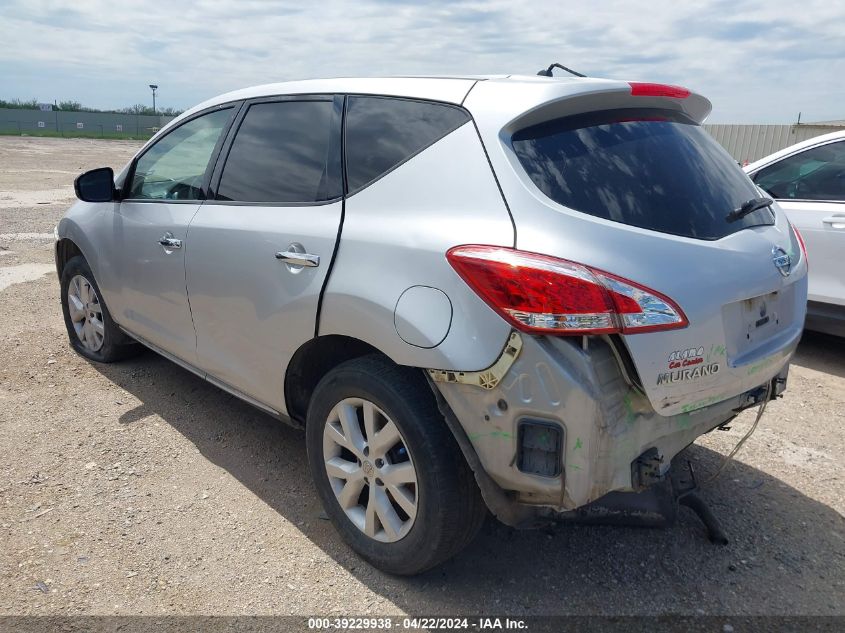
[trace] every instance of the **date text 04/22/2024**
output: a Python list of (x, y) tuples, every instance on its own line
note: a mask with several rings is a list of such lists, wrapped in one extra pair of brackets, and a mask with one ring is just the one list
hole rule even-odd
[(482, 630), (486, 631), (509, 630), (523, 630), (527, 628), (527, 623), (523, 620), (516, 618), (483, 617), (474, 619), (457, 617), (448, 618), (444, 617), (408, 617), (400, 618), (382, 617), (358, 617), (324, 618), (317, 617), (308, 619), (308, 629), (313, 630), (389, 630), (393, 629), (402, 630)]

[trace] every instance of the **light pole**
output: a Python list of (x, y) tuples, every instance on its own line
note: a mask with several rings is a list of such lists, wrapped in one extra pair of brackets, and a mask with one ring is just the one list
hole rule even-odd
[(158, 85), (152, 84), (149, 85), (152, 91), (153, 103), (153, 115), (157, 114), (156, 113), (156, 105), (155, 101), (156, 91), (158, 89)]

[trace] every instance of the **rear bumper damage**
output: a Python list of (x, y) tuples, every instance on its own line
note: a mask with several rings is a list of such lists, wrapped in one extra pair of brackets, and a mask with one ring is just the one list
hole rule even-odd
[(729, 421), (741, 410), (762, 401), (772, 380), (771, 398), (781, 393), (786, 385), (787, 362), (760, 376), (760, 387), (715, 404), (673, 416), (658, 415), (614, 351), (612, 340), (599, 338), (534, 337), (513, 333), (501, 360), (490, 371), (465, 374), (429, 371), (440, 407), (475, 473), (489, 508), (505, 524), (524, 527), (558, 520), (613, 493), (640, 492), (667, 481), (672, 458), (701, 435)]

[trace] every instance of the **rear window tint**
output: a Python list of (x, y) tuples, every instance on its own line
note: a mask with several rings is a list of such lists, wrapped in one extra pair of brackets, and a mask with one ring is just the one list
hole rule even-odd
[(512, 146), (521, 164), (535, 185), (547, 196), (559, 204), (584, 213), (625, 224), (686, 237), (714, 240), (751, 226), (774, 223), (772, 212), (764, 208), (731, 223), (726, 220), (728, 213), (760, 194), (750, 180), (725, 150), (697, 124), (675, 111), (633, 109), (597, 112), (563, 118), (518, 131), (512, 136)]
[[(339, 163), (339, 143), (332, 143), (333, 125), (333, 103), (329, 101), (282, 101), (251, 105), (234, 139), (222, 173), (217, 195), (218, 200), (291, 204), (320, 202), (340, 196)], [(337, 156), (331, 155), (334, 146)]]
[(428, 102), (378, 97), (350, 97), (347, 104), (346, 125), (346, 157), (348, 188), (350, 192), (355, 192), (371, 183), (468, 121), (469, 117), (465, 110), (452, 106)]

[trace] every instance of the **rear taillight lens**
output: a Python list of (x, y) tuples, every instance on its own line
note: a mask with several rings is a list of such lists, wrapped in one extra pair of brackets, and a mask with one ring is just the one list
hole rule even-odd
[(465, 245), (452, 248), (447, 253), (447, 259), (455, 270), (480, 297), (515, 327), (525, 332), (581, 335), (588, 334), (622, 333), (629, 334), (686, 327), (689, 323), (678, 305), (659, 293), (626, 279), (570, 261), (504, 247), (477, 245)]
[(801, 251), (806, 264), (808, 264), (808, 260), (806, 247), (804, 242), (803, 237), (797, 228), (793, 224), (789, 223), (790, 227), (795, 235), (800, 246)]

